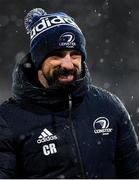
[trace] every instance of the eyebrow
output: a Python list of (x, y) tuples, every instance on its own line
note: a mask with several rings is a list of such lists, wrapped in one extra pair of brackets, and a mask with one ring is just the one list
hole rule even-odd
[(75, 53), (80, 55), (82, 53), (80, 51), (75, 49), (76, 50), (72, 50), (71, 53)]

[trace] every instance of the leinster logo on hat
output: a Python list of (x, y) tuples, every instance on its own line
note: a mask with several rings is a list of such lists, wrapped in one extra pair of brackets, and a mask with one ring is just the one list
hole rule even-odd
[(75, 36), (73, 33), (69, 32), (66, 32), (62, 34), (59, 39), (59, 46), (62, 47), (70, 48), (74, 48), (75, 45), (76, 47)]

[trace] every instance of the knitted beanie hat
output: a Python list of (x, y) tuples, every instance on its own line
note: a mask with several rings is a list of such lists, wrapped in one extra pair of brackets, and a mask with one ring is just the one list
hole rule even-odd
[(32, 10), (26, 15), (25, 20), (25, 26), (27, 30), (27, 33), (30, 34), (30, 51), (33, 63), (34, 63), (36, 69), (38, 70), (43, 62), (49, 54), (56, 50), (63, 49), (75, 49), (80, 51), (82, 56), (82, 60), (86, 59), (86, 52), (85, 45), (86, 43), (85, 38), (82, 32), (75, 22), (73, 18), (72, 18), (66, 14), (61, 12), (56, 13), (48, 14), (42, 9), (41, 8), (37, 8)]

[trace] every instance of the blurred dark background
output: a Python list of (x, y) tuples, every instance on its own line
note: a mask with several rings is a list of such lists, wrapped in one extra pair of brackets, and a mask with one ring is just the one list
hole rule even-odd
[(139, 97), (138, 93), (139, 89), (139, 16), (139, 0), (66, 0), (25, 0), (21, 1), (17, 0), (0, 0), (0, 8), (1, 6), (0, 15), (0, 59), (0, 103), (11, 96), (12, 72), (15, 62), (19, 61), (28, 52), (29, 46), (29, 38), (24, 27), (24, 16), (33, 8), (39, 7), (43, 8), (48, 12), (63, 11), (75, 18), (77, 23), (81, 28), (86, 38), (87, 42), (88, 59), (87, 62), (93, 79), (93, 83), (96, 85), (106, 89), (117, 95), (123, 102), (127, 108), (130, 114), (138, 134), (139, 136)]

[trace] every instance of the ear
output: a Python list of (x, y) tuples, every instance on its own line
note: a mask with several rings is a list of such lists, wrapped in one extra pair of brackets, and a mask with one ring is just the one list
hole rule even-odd
[(38, 79), (42, 85), (46, 88), (48, 87), (48, 82), (45, 77), (42, 70), (38, 70)]

